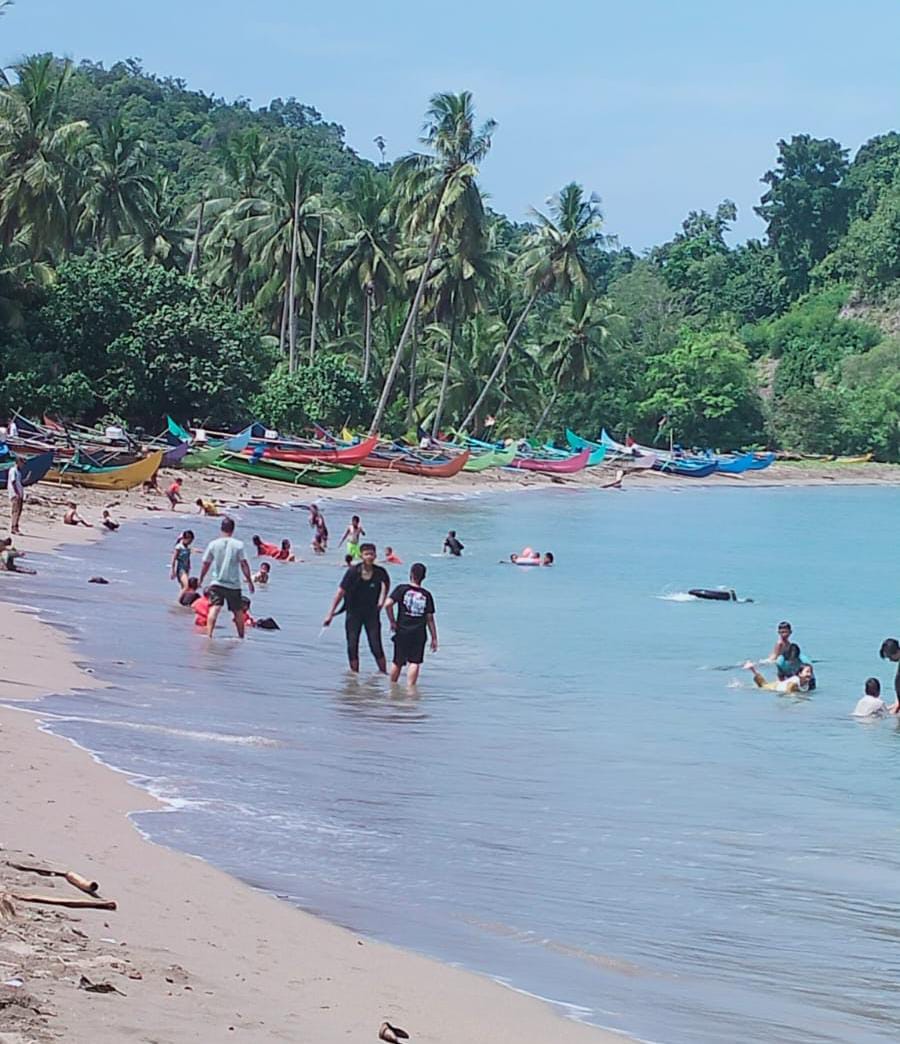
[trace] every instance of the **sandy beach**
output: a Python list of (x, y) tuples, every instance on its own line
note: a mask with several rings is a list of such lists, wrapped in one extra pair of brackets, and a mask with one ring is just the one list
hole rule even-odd
[[(65, 910), (10, 899), (12, 910), (0, 933), (0, 1043), (17, 1044), (35, 1041), (157, 1042), (375, 1039), (383, 1019), (406, 1029), (413, 1040), (447, 1042), (465, 1039), (595, 1041), (623, 1039), (565, 1018), (550, 1006), (478, 976), (358, 936), (255, 890), (198, 860), (147, 842), (127, 819), (129, 812), (155, 807), (154, 799), (71, 743), (39, 730), (33, 712), (3, 708), (0, 713), (4, 800), (0, 824), (0, 890), (11, 896), (27, 894), (85, 898), (65, 881), (12, 869), (10, 862), (75, 871), (100, 883), (100, 895), (117, 901), (118, 910)], [(103, 683), (80, 664), (63, 636), (33, 616), (1, 601), (3, 698), (21, 701)], [(135, 493), (112, 495), (42, 485), (29, 492), (18, 547), (44, 553), (63, 543), (116, 537), (99, 529), (66, 527), (60, 521), (64, 504), (74, 498), (84, 516), (96, 524), (105, 506), (123, 523), (152, 511), (171, 513), (163, 496)], [(781, 465), (742, 478), (706, 480), (706, 485), (885, 484), (900, 481), (900, 468), (876, 465)], [(466, 493), (546, 486), (551, 480), (536, 475), (476, 475), (430, 484), (381, 472), (354, 483), (350, 496)], [(174, 516), (188, 525), (196, 496), (215, 497), (221, 504), (276, 503), (313, 493), (245, 479), (189, 474), (185, 480), (185, 504)], [(625, 487), (677, 482), (658, 475), (628, 475)], [(28, 578), (3, 574), (3, 582), (27, 590)], [(580, 479), (579, 486), (608, 482), (609, 472)], [(87, 990), (90, 984), (115, 987), (105, 994)]]
[[(484, 1038), (509, 1042), (550, 1037), (567, 1043), (623, 1039), (564, 1018), (550, 1006), (476, 975), (360, 937), (254, 889), (200, 861), (146, 841), (127, 818), (130, 812), (156, 807), (154, 799), (68, 741), (39, 730), (40, 715), (2, 707), (0, 721), (4, 800), (0, 824), (0, 888), (13, 904), (0, 932), (0, 1042), (9, 1044), (39, 1041), (145, 1042), (310, 1040), (333, 1041), (376, 1039), (383, 1019), (409, 1031), (412, 1040), (442, 1042)], [(4, 641), (0, 658), (4, 699), (22, 700), (103, 683), (78, 664), (63, 635), (31, 615), (0, 602)], [(45, 553), (61, 543), (116, 537), (101, 530), (62, 526), (59, 518), (70, 491), (41, 487), (31, 492), (17, 547)], [(64, 880), (12, 869), (8, 863), (72, 870), (100, 883), (100, 896), (117, 901), (118, 910), (68, 910), (17, 901), (22, 893), (86, 899)], [(136, 493), (114, 496), (76, 491), (81, 514), (95, 522), (105, 505), (122, 521), (166, 502)], [(187, 476), (187, 503), (201, 492), (227, 502), (259, 494), (276, 502), (284, 499), (283, 491)], [(4, 574), (4, 583), (27, 585), (29, 577)], [(115, 989), (100, 994), (85, 987), (97, 984)]]

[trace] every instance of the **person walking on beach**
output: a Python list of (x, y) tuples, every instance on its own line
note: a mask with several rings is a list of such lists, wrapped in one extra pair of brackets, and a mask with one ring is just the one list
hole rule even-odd
[(465, 546), (458, 540), (455, 530), (450, 530), (445, 540), (443, 546), (443, 553), (449, 552), (450, 556), (460, 557)]
[(361, 558), (361, 540), (366, 534), (361, 524), (359, 515), (353, 515), (350, 523), (346, 529), (339, 542), (339, 546), (346, 541), (346, 552), (352, 556), (355, 561)]
[(176, 506), (181, 502), (181, 497), (182, 479), (177, 476), (169, 487), (166, 494), (170, 504), (171, 510), (175, 510)]
[(182, 589), (186, 589), (191, 570), (191, 560), (192, 546), (195, 536), (193, 530), (185, 530), (177, 542), (174, 549), (171, 563), (170, 578), (178, 581)]
[(407, 666), (407, 684), (410, 689), (416, 685), (424, 658), (427, 632), (430, 636), (432, 653), (436, 653), (438, 648), (438, 638), (435, 620), (435, 606), (432, 594), (422, 586), (427, 571), (423, 563), (415, 563), (410, 567), (409, 583), (397, 585), (385, 604), (386, 611), (394, 639), (394, 653), (390, 677), (392, 684), (398, 681), (403, 667)]
[(21, 470), (24, 465), (23, 457), (16, 456), (11, 467), (7, 470), (7, 488), (10, 505), (10, 535), (21, 535), (19, 526), (24, 503), (24, 489)]
[(241, 583), (242, 573), (251, 594), (255, 593), (251, 570), (241, 541), (234, 538), (235, 521), (227, 516), (222, 519), (221, 528), (222, 536), (210, 542), (203, 556), (199, 585), (202, 590), (205, 577), (211, 571), (209, 598), (210, 609), (207, 620), (207, 635), (211, 640), (223, 604), (232, 612), (238, 637), (243, 639), (245, 631), (245, 611)]
[(364, 543), (360, 548), (362, 561), (347, 569), (337, 590), (328, 614), (323, 622), (324, 627), (329, 627), (342, 600), (344, 604), (347, 653), (350, 668), (353, 673), (359, 673), (359, 643), (362, 629), (365, 629), (370, 649), (381, 673), (388, 672), (381, 637), (380, 613), (386, 600), (390, 585), (389, 575), (382, 567), (375, 564), (376, 548), (373, 543)]

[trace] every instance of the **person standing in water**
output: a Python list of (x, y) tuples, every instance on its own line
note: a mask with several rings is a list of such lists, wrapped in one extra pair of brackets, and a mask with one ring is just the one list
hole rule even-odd
[(314, 503), (309, 509), (309, 524), (313, 528), (314, 532), (312, 547), (315, 553), (326, 553), (329, 535), (324, 516)]
[(460, 557), (465, 546), (458, 540), (455, 530), (450, 530), (445, 540), (443, 546), (443, 552), (456, 557)]
[(393, 683), (398, 681), (403, 667), (407, 666), (407, 684), (411, 689), (416, 685), (424, 658), (426, 634), (430, 635), (432, 654), (438, 651), (438, 638), (435, 620), (435, 606), (432, 594), (421, 585), (427, 573), (423, 563), (415, 563), (410, 568), (409, 583), (398, 585), (390, 595), (385, 605), (387, 615), (394, 637), (394, 652), (390, 678)]
[(182, 589), (186, 589), (191, 570), (191, 560), (192, 546), (195, 536), (192, 530), (185, 530), (177, 542), (174, 549), (171, 563), (170, 578), (178, 581)]
[(361, 539), (366, 535), (358, 515), (353, 515), (350, 523), (339, 541), (339, 545), (346, 543), (346, 551), (356, 560), (361, 559)]
[(22, 477), (22, 469), (24, 462), (22, 457), (16, 456), (11, 467), (7, 470), (7, 489), (10, 506), (10, 535), (20, 535), (20, 521), (24, 503), (24, 487)]
[(211, 640), (222, 606), (226, 606), (233, 614), (236, 631), (239, 638), (243, 639), (245, 631), (245, 611), (241, 585), (242, 573), (251, 594), (255, 592), (251, 571), (245, 553), (243, 543), (233, 537), (235, 521), (226, 515), (221, 522), (222, 536), (212, 541), (207, 547), (203, 557), (199, 583), (202, 589), (207, 572), (212, 572), (211, 582), (208, 595), (210, 608), (207, 620), (207, 635)]
[(881, 659), (887, 659), (894, 663), (898, 664), (897, 671), (894, 682), (895, 696), (899, 705), (900, 703), (900, 643), (894, 638), (888, 638), (883, 641), (879, 653)]
[(381, 673), (388, 672), (381, 637), (380, 613), (385, 603), (390, 585), (389, 575), (382, 567), (375, 564), (376, 548), (373, 543), (365, 543), (359, 548), (363, 560), (346, 570), (323, 625), (328, 628), (337, 613), (339, 605), (343, 599), (345, 614), (345, 628), (348, 661), (351, 671), (359, 673), (359, 643), (362, 630), (365, 629), (370, 649)]
[(790, 623), (786, 621), (781, 621), (777, 627), (777, 639), (769, 658), (770, 662), (775, 662), (779, 657), (784, 655), (792, 640), (792, 627)]

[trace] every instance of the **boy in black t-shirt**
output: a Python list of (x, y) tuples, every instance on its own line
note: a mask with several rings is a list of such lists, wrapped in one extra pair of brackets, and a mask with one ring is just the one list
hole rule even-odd
[(412, 688), (417, 682), (424, 656), (427, 630), (431, 638), (431, 651), (436, 652), (438, 648), (438, 639), (435, 621), (435, 606), (432, 594), (421, 586), (426, 574), (426, 567), (421, 563), (414, 563), (410, 570), (410, 584), (399, 584), (391, 594), (385, 605), (391, 628), (394, 633), (394, 653), (391, 674), (391, 682), (398, 682), (402, 667), (407, 666), (407, 684)]
[(362, 629), (365, 628), (370, 649), (381, 673), (386, 673), (386, 659), (381, 639), (380, 613), (389, 589), (390, 581), (388, 573), (374, 562), (377, 552), (374, 544), (366, 543), (360, 546), (362, 561), (346, 570), (323, 625), (328, 627), (337, 613), (338, 606), (343, 599), (346, 614), (345, 623), (348, 659), (351, 671), (359, 673), (359, 643)]

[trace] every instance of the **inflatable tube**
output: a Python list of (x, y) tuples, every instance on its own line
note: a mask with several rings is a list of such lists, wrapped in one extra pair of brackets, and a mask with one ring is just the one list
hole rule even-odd
[(512, 564), (519, 566), (541, 566), (541, 558), (523, 558), (518, 556), (514, 559), (511, 558)]
[(690, 589), (688, 593), (692, 596), (700, 599), (722, 601), (728, 601), (737, 600), (732, 591), (705, 589)]

